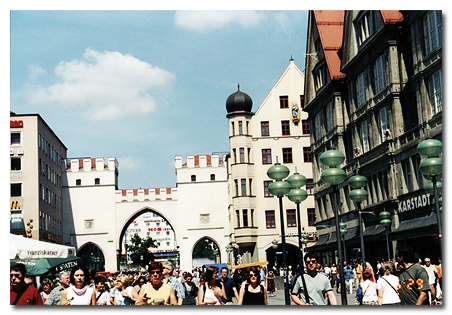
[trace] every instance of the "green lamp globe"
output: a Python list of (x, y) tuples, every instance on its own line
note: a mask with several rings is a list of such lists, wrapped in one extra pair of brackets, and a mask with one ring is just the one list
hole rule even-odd
[(341, 183), (345, 180), (346, 176), (346, 175), (345, 171), (339, 168), (332, 167), (327, 169), (323, 171), (320, 177), (326, 183), (332, 185), (337, 185)]
[(386, 228), (390, 226), (391, 224), (391, 220), (389, 219), (384, 219), (380, 221), (380, 224), (384, 226)]
[(440, 158), (429, 158), (422, 160), (420, 164), (419, 163), (419, 168), (422, 172), (423, 173), (433, 177), (433, 176), (437, 176), (441, 174), (442, 172), (442, 159)]
[[(426, 184), (424, 188), (427, 193), (433, 196), (434, 194), (434, 187), (433, 182), (428, 182), (430, 183)], [(440, 194), (442, 193), (442, 182), (436, 182), (437, 189), (437, 193)]]
[(349, 194), (350, 199), (358, 203), (364, 201), (368, 199), (368, 195), (369, 195), (367, 191), (359, 188), (360, 189), (353, 189)]
[(353, 188), (361, 188), (367, 185), (367, 178), (361, 175), (353, 175), (348, 181), (349, 185)]
[(440, 206), (442, 206), (442, 197), (443, 196), (439, 197), (438, 201)]
[(305, 185), (306, 185), (307, 181), (306, 177), (303, 175), (296, 173), (294, 173), (294, 174), (288, 177), (287, 180), (293, 189), (294, 188), (299, 188)]
[(434, 139), (427, 139), (423, 141), (417, 146), (417, 150), (420, 155), (430, 157), (438, 156), (442, 151), (442, 143), (440, 140)]
[(278, 247), (278, 241), (274, 240), (272, 242), (272, 248), (276, 250)]
[(308, 195), (306, 191), (302, 189), (291, 189), (287, 195), (288, 199), (296, 203), (300, 203), (306, 199)]
[(278, 163), (276, 163), (268, 169), (267, 173), (268, 177), (274, 180), (279, 181), (285, 178), (289, 175), (290, 171), (287, 167)]
[(309, 243), (309, 239), (308, 238), (304, 238), (301, 240), (302, 244), (307, 245), (305, 244)]
[(320, 162), (324, 165), (331, 167), (335, 167), (342, 164), (345, 159), (345, 157), (343, 153), (337, 150), (329, 150), (327, 151), (322, 153), (319, 158)]
[(277, 180), (269, 185), (268, 189), (270, 193), (271, 194), (278, 197), (281, 197), (289, 193), (291, 189), (291, 185), (286, 181)]

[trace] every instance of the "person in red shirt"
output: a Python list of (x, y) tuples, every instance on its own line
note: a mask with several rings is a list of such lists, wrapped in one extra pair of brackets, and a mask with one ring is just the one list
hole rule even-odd
[(40, 294), (37, 288), (25, 283), (26, 272), (26, 268), (24, 264), (20, 263), (17, 263), (10, 267), (10, 305), (44, 305)]

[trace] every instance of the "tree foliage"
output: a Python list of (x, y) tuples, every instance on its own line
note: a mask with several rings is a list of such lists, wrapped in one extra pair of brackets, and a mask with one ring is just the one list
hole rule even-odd
[(202, 258), (215, 259), (215, 255), (213, 246), (215, 246), (213, 242), (207, 239), (204, 239), (197, 243), (197, 244), (194, 249), (193, 254), (193, 258)]
[(144, 266), (148, 265), (150, 262), (154, 260), (154, 255), (148, 250), (151, 248), (157, 248), (156, 240), (155, 240), (150, 237), (145, 238), (147, 239), (142, 238), (136, 233), (130, 240), (131, 243), (126, 245), (127, 252), (131, 254), (132, 262), (137, 265)]

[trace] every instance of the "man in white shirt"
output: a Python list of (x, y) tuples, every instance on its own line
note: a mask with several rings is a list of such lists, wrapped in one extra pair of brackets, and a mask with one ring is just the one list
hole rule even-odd
[(435, 267), (431, 264), (431, 262), (430, 258), (425, 258), (424, 261), (425, 265), (423, 265), (427, 272), (429, 277), (429, 283), (431, 291), (430, 294), (430, 302), (433, 302), (431, 301), (436, 299), (431, 297), (436, 297), (436, 275), (437, 271)]

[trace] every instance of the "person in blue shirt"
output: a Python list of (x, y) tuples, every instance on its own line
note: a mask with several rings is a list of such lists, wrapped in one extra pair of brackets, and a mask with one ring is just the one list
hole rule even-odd
[(348, 288), (349, 294), (353, 294), (353, 290), (354, 274), (353, 269), (350, 264), (349, 262), (344, 262), (344, 277), (345, 281), (346, 289)]
[(235, 281), (228, 277), (228, 273), (229, 271), (227, 267), (223, 267), (221, 270), (221, 275), (220, 282), (222, 282), (225, 289), (227, 300), (225, 304), (228, 305), (232, 305), (233, 303), (233, 299), (232, 301), (233, 294), (237, 301), (238, 301), (239, 297), (236, 286)]

